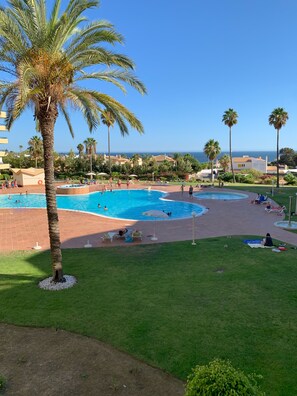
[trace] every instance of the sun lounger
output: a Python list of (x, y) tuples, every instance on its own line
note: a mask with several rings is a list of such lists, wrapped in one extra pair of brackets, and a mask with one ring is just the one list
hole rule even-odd
[(271, 206), (270, 208), (266, 207), (265, 210), (268, 213), (272, 213), (283, 214), (286, 209), (286, 207), (285, 206), (281, 206), (275, 207)]
[(131, 235), (131, 236), (134, 242), (135, 241), (142, 241), (142, 231), (135, 230), (137, 231), (133, 231)]
[(112, 242), (112, 238), (113, 239), (111, 235), (109, 233), (105, 233), (101, 238), (102, 238), (102, 242)]

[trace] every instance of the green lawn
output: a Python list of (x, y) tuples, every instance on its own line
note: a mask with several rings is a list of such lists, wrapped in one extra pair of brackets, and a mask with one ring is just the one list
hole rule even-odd
[(189, 242), (93, 249), (63, 250), (65, 273), (77, 276), (78, 284), (70, 289), (57, 292), (44, 291), (37, 287), (37, 282), (50, 274), (49, 253), (16, 253), (0, 256), (0, 296), (1, 300), (0, 321), (22, 325), (57, 327), (97, 338), (184, 379), (195, 364), (204, 364), (216, 357), (230, 359), (233, 365), (247, 372), (255, 372), (263, 375), (262, 389), (270, 396), (296, 396), (297, 382), (296, 370), (297, 364), (297, 287), (296, 266), (297, 250), (291, 248), (281, 253), (274, 253), (269, 249), (252, 249), (243, 244), (240, 237), (203, 239), (194, 246)]

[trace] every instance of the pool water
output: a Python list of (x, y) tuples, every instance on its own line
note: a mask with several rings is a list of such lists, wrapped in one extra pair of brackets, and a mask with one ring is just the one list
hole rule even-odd
[[(165, 193), (160, 191), (136, 190), (117, 190), (112, 192), (97, 192), (89, 194), (72, 196), (66, 195), (57, 195), (57, 205), (59, 209), (81, 211), (103, 216), (122, 219), (150, 221), (153, 220), (173, 220), (192, 217), (192, 213), (195, 212), (197, 216), (201, 215), (206, 212), (206, 208), (195, 203), (179, 202), (168, 200)], [(45, 194), (30, 194), (26, 195), (14, 194), (9, 195), (4, 195), (0, 196), (0, 208), (46, 208)], [(142, 214), (144, 212), (151, 210), (159, 210), (168, 213), (172, 212), (170, 217), (164, 218), (149, 217)], [(104, 210), (105, 205), (109, 210)], [(97, 205), (100, 204), (100, 209)]]
[(198, 193), (194, 194), (194, 197), (198, 199), (205, 199), (224, 200), (236, 200), (248, 198), (248, 195), (246, 194), (237, 193), (217, 192), (200, 192), (202, 193)]

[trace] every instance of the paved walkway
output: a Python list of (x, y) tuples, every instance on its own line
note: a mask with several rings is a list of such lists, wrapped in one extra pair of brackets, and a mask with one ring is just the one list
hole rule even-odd
[[(247, 193), (250, 198), (236, 201), (203, 200), (191, 199), (186, 191), (182, 194), (178, 186), (160, 186), (154, 186), (150, 188), (166, 191), (171, 199), (181, 201), (196, 202), (210, 209), (206, 214), (195, 219), (194, 230), (195, 239), (219, 236), (246, 235), (256, 235), (263, 236), (269, 231), (273, 238), (290, 244), (297, 245), (297, 234), (292, 233), (274, 226), (274, 222), (284, 218), (274, 213), (266, 213), (262, 205), (254, 205), (249, 202), (256, 197), (255, 193)], [(131, 246), (138, 242), (128, 244), (122, 241), (107, 242), (103, 243), (101, 238), (104, 233), (112, 231), (116, 232), (121, 228), (128, 226), (132, 228), (142, 230), (144, 237), (142, 243), (153, 243), (150, 238), (153, 232), (153, 221), (126, 221), (103, 218), (89, 214), (59, 210), (59, 214), (62, 248), (74, 248), (83, 247), (88, 241), (95, 247), (119, 245)], [(38, 242), (42, 249), (49, 249), (49, 242), (46, 213), (45, 209), (0, 209), (0, 251), (30, 250)], [(157, 221), (156, 234), (159, 242), (163, 242), (183, 240), (193, 240), (193, 218), (184, 220)], [(11, 190), (1, 191), (0, 194), (18, 193), (28, 191), (29, 193), (38, 192), (43, 192), (43, 186), (30, 187)], [(136, 184), (131, 188), (145, 188), (145, 186)], [(101, 188), (94, 185), (93, 190)]]

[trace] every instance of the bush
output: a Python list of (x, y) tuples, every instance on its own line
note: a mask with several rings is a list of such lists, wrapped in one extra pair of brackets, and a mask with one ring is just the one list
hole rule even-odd
[(1, 393), (5, 390), (6, 384), (6, 380), (1, 374), (0, 377), (0, 393)]
[(284, 177), (284, 179), (288, 185), (293, 185), (297, 184), (297, 178), (291, 173), (287, 173)]
[(219, 179), (225, 182), (229, 182), (233, 181), (233, 177), (232, 172), (226, 172), (224, 173), (219, 176), (221, 178)]
[(256, 380), (262, 377), (254, 374), (250, 375), (246, 375), (241, 371), (234, 368), (229, 361), (224, 361), (219, 359), (215, 359), (207, 365), (201, 366), (196, 366), (193, 370), (192, 374), (189, 375), (186, 386), (186, 391), (185, 396), (216, 396), (220, 395), (229, 396), (264, 396), (265, 394), (259, 390)]

